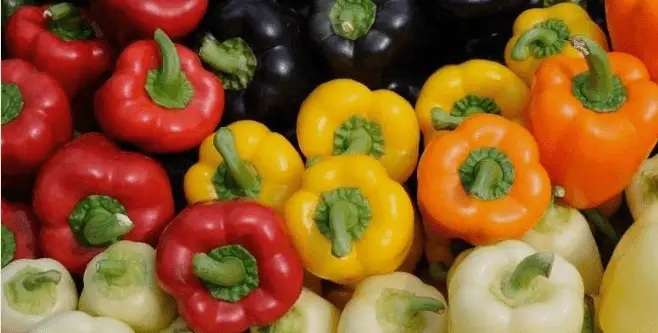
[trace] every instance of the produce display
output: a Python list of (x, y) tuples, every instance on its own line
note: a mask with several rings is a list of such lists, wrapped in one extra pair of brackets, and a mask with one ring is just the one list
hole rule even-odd
[(1, 333), (658, 333), (658, 14), (658, 1), (649, 0), (84, 0), (2, 0), (1, 179)]

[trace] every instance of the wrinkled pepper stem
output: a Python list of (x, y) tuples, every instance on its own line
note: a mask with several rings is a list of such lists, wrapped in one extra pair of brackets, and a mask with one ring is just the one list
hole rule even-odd
[(243, 39), (238, 37), (226, 40), (220, 43), (211, 35), (206, 35), (202, 41), (202, 45), (199, 51), (199, 55), (203, 62), (207, 64), (215, 70), (228, 75), (222, 75), (222, 83), (226, 89), (239, 90), (246, 88), (253, 78), (257, 65), (257, 58), (247, 43)]
[(220, 154), (231, 178), (239, 185), (248, 197), (256, 197), (259, 192), (260, 183), (256, 174), (249, 168), (244, 160), (238, 154), (234, 136), (230, 128), (226, 127), (222, 127), (215, 134), (213, 143), (215, 147)]
[(475, 179), (468, 190), (469, 193), (477, 197), (485, 197), (488, 193), (492, 191), (493, 186), (501, 181), (503, 176), (503, 171), (500, 165), (495, 160), (486, 158), (479, 162), (476, 168), (477, 172)]
[(103, 260), (99, 260), (96, 264), (96, 269), (97, 273), (107, 277), (119, 277), (123, 275), (127, 272), (127, 268), (125, 262), (118, 260), (105, 259)]
[(343, 38), (354, 41), (366, 35), (374, 23), (377, 11), (377, 7), (372, 0), (335, 0), (334, 5), (330, 12), (329, 17), (334, 33)]
[(445, 310), (445, 304), (437, 299), (426, 297), (415, 296), (411, 296), (405, 300), (406, 304), (406, 315), (409, 317), (413, 317), (420, 313), (424, 311), (428, 311), (432, 312), (441, 313)]
[(89, 39), (96, 34), (90, 24), (86, 21), (82, 15), (82, 11), (71, 3), (64, 2), (50, 6), (43, 14), (45, 17), (49, 17), (51, 20), (48, 24), (49, 29), (60, 37), (66, 40), (80, 40)]
[(465, 118), (463, 117), (459, 117), (453, 116), (439, 108), (432, 108), (431, 113), (432, 123), (435, 130), (441, 130), (454, 129), (458, 127), (462, 123)]
[(23, 287), (28, 291), (32, 291), (40, 288), (43, 284), (51, 283), (57, 285), (61, 281), (62, 277), (61, 271), (53, 270), (49, 270), (47, 271), (41, 272), (25, 276), (22, 282)]
[(526, 294), (531, 287), (532, 283), (537, 277), (542, 276), (548, 278), (551, 272), (554, 260), (554, 254), (549, 252), (538, 252), (523, 259), (518, 265), (510, 277), (504, 280), (502, 286), (502, 292), (504, 296), (513, 299)]
[(511, 58), (516, 61), (523, 61), (532, 56), (531, 51), (531, 45), (539, 42), (543, 45), (552, 45), (558, 41), (559, 41), (559, 36), (557, 32), (550, 29), (539, 27), (535, 27), (525, 32), (521, 35), (512, 49)]
[(161, 29), (157, 29), (154, 34), (154, 38), (160, 50), (162, 60), (162, 64), (160, 68), (149, 70), (147, 78), (145, 88), (149, 96), (156, 104), (168, 109), (181, 109), (186, 107), (191, 100), (194, 94), (194, 90), (186, 75), (181, 68), (180, 59), (175, 45), (171, 39)]
[(330, 223), (332, 247), (332, 254), (336, 257), (341, 258), (350, 254), (352, 250), (352, 238), (347, 229), (347, 224), (351, 217), (355, 208), (351, 203), (344, 201), (339, 201), (332, 206), (330, 210)]
[(227, 257), (220, 261), (215, 260), (205, 253), (196, 253), (193, 257), (193, 271), (194, 275), (205, 281), (221, 286), (228, 287), (239, 285), (243, 282), (246, 276), (246, 272), (244, 264), (239, 258), (233, 257)]
[(588, 66), (589, 77), (585, 85), (582, 89), (582, 92), (587, 99), (595, 102), (609, 100), (613, 92), (613, 73), (608, 55), (596, 42), (584, 37), (572, 37), (569, 41), (575, 49), (581, 53), (586, 59)]
[(116, 241), (129, 232), (135, 226), (129, 217), (123, 214), (118, 214), (111, 213), (102, 208), (97, 208), (90, 211), (88, 220), (84, 227), (83, 231), (85, 239), (92, 245), (97, 246), (102, 245)]

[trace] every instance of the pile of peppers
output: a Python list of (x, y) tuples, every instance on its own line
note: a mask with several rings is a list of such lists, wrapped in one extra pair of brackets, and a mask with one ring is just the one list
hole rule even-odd
[(658, 3), (653, 0), (140, 0), (82, 0), (63, 2), (36, 0), (2, 0), (1, 209), (1, 333), (579, 333), (658, 333), (658, 245), (658, 38)]

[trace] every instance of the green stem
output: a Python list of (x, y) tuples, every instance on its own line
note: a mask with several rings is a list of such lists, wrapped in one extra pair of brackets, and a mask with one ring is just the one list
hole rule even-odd
[(330, 222), (332, 249), (332, 253), (335, 257), (340, 258), (344, 257), (350, 254), (352, 250), (352, 238), (347, 229), (348, 223), (353, 216), (354, 205), (345, 201), (338, 201), (331, 207), (329, 216)]
[(613, 227), (609, 220), (599, 209), (594, 208), (592, 209), (585, 209), (581, 211), (588, 221), (594, 225), (596, 229), (600, 231), (607, 239), (611, 241), (612, 245), (616, 245), (620, 240), (620, 236)]
[(343, 154), (365, 154), (372, 150), (373, 141), (372, 138), (366, 129), (360, 128), (355, 130), (350, 133), (349, 145)]
[(204, 37), (201, 47), (199, 51), (199, 55), (203, 62), (207, 64), (216, 71), (220, 72), (222, 83), (225, 89), (236, 90), (241, 90), (246, 88), (254, 77), (258, 62), (256, 56), (249, 46), (246, 41), (239, 37), (226, 40), (220, 43), (211, 35), (209, 34)]
[(64, 2), (49, 7), (43, 14), (51, 19), (48, 23), (49, 30), (50, 30), (61, 38), (67, 41), (76, 40), (87, 40), (96, 36), (92, 26), (84, 18), (80, 9), (72, 4)]
[(531, 285), (536, 278), (540, 276), (549, 277), (551, 272), (554, 259), (554, 254), (549, 252), (538, 252), (523, 259), (516, 268), (509, 278), (504, 280), (502, 287), (502, 292), (504, 296), (514, 299), (521, 295), (525, 295), (531, 287)]
[(239, 258), (233, 257), (227, 257), (220, 261), (215, 260), (205, 253), (196, 253), (193, 257), (193, 271), (194, 275), (205, 281), (221, 286), (227, 287), (239, 285), (243, 282), (246, 276), (246, 272), (244, 264)]
[(119, 277), (125, 274), (127, 271), (126, 262), (119, 260), (108, 259), (99, 260), (96, 264), (96, 271), (97, 273), (107, 277)]
[(410, 317), (415, 316), (421, 312), (426, 311), (441, 313), (445, 310), (445, 304), (437, 299), (426, 297), (415, 296), (411, 296), (405, 300), (406, 302), (406, 315)]
[(573, 47), (583, 55), (587, 62), (589, 70), (588, 69), (589, 76), (585, 84), (582, 88), (582, 92), (588, 101), (593, 102), (597, 102), (609, 100), (613, 93), (614, 86), (613, 82), (614, 74), (612, 70), (608, 55), (597, 43), (587, 38), (579, 36), (570, 38), (569, 40)]
[(523, 61), (531, 56), (531, 45), (539, 42), (543, 45), (552, 45), (559, 40), (559, 35), (555, 30), (540, 27), (536, 27), (526, 31), (521, 35), (512, 49), (511, 54), (511, 58), (516, 61)]
[(62, 273), (56, 270), (49, 270), (47, 271), (41, 272), (25, 276), (22, 282), (23, 287), (28, 291), (33, 291), (40, 288), (44, 284), (51, 283), (57, 285), (61, 281), (62, 277)]
[(90, 245), (97, 246), (107, 244), (118, 240), (122, 236), (128, 233), (134, 226), (133, 222), (124, 214), (118, 214), (111, 213), (102, 208), (97, 208), (90, 211), (90, 215), (83, 230), (84, 237)]
[(455, 129), (462, 123), (465, 118), (461, 117), (454, 116), (448, 113), (437, 107), (436, 107), (431, 110), (431, 117), (434, 129), (439, 130)]
[(476, 176), (472, 184), (467, 190), (469, 194), (478, 197), (484, 197), (493, 190), (491, 189), (503, 179), (503, 171), (500, 165), (493, 159), (485, 158), (479, 162), (476, 168)]
[(329, 14), (329, 19), (335, 34), (343, 38), (354, 41), (366, 35), (374, 23), (377, 12), (377, 7), (372, 0), (335, 0), (332, 8)]
[(53, 20), (60, 20), (76, 16), (80, 16), (81, 11), (72, 4), (64, 2), (64, 3), (55, 4), (49, 7), (44, 14), (49, 17)]
[(17, 84), (1, 82), (1, 87), (1, 124), (4, 125), (12, 121), (17, 118), (20, 114), (24, 106), (24, 101), (23, 96)]
[(234, 136), (230, 128), (226, 127), (222, 127), (215, 134), (213, 143), (215, 147), (220, 154), (231, 178), (242, 188), (248, 197), (254, 197), (258, 195), (260, 183), (258, 178), (247, 165), (238, 154)]

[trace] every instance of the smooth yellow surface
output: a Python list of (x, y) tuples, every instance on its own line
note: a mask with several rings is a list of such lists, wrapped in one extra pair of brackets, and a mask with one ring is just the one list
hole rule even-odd
[[(321, 278), (345, 285), (354, 285), (369, 276), (389, 273), (395, 271), (405, 259), (411, 247), (414, 234), (414, 213), (411, 201), (407, 193), (400, 184), (390, 179), (384, 167), (374, 158), (363, 155), (341, 155), (322, 158), (318, 163), (307, 169), (303, 176), (301, 189), (292, 196), (285, 205), (285, 218), (291, 239), (308, 271)], [(352, 253), (342, 258), (335, 258), (331, 252), (332, 242), (320, 232), (314, 219), (321, 193), (344, 187), (360, 189), (362, 194), (368, 201), (372, 211), (372, 218), (361, 239), (353, 242)]]
[(315, 156), (333, 156), (335, 130), (346, 121), (356, 115), (361, 116), (380, 125), (385, 143), (385, 152), (379, 159), (386, 169), (391, 178), (401, 183), (406, 181), (413, 172), (417, 164), (420, 138), (419, 128), (413, 108), (404, 98), (389, 90), (381, 90), (371, 91), (367, 87), (356, 81), (348, 79), (336, 79), (322, 84), (315, 89), (307, 98), (301, 107), (297, 122), (297, 136), (301, 150), (307, 158)]

